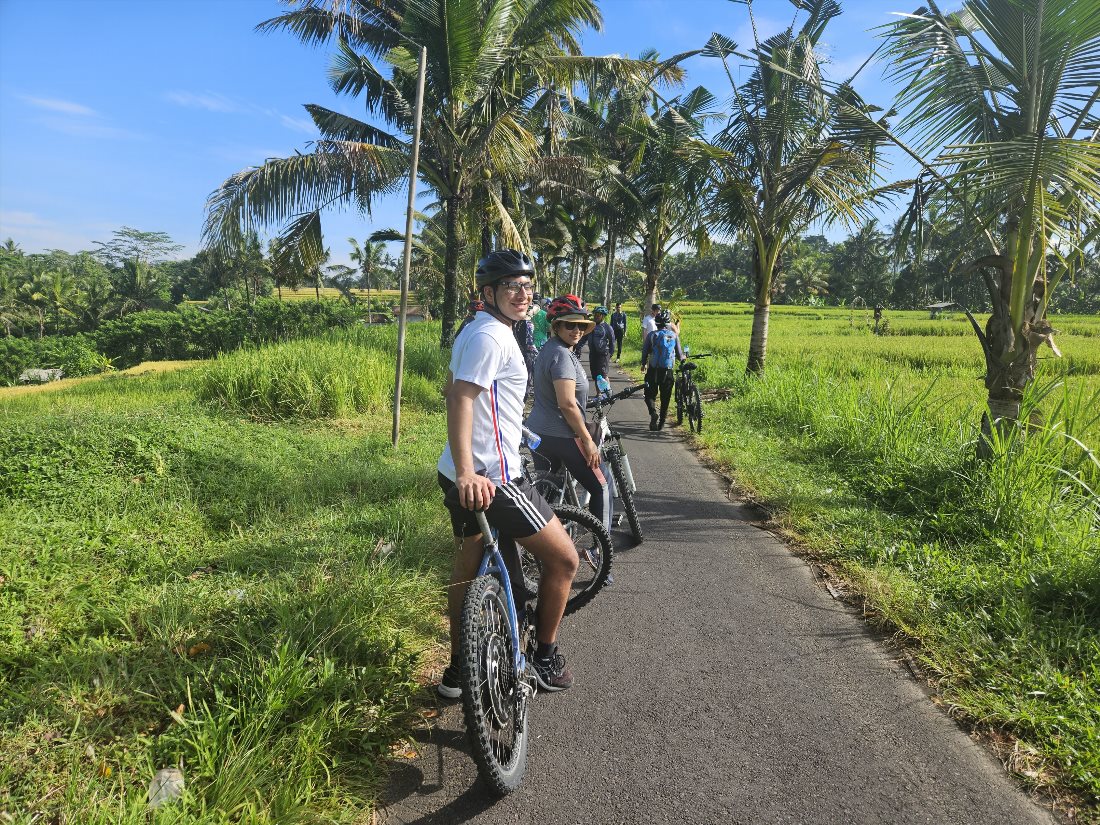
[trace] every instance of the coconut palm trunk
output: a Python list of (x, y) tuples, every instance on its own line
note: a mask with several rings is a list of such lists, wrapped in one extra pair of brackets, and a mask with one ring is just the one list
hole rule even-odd
[(754, 307), (747, 366), (747, 372), (758, 375), (763, 374), (765, 365), (770, 313), (770, 298), (766, 296), (762, 302), (758, 300)]
[(458, 313), (458, 269), (460, 257), (466, 245), (459, 226), (461, 204), (458, 197), (450, 197), (445, 200), (446, 220), (446, 240), (444, 264), (444, 290), (442, 316), (441, 347), (447, 348), (452, 344)]

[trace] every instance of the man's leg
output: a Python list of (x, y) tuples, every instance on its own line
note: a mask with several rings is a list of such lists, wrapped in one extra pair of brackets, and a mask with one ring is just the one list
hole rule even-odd
[(448, 611), (450, 630), (451, 662), (458, 662), (462, 610), (469, 582), (473, 580), (477, 573), (483, 553), (482, 536), (478, 534), (460, 539), (456, 536), (456, 550), (452, 566), (451, 582), (448, 591)]
[(534, 555), (541, 565), (538, 601), (538, 617), (536, 637), (541, 646), (554, 644), (578, 564), (578, 555), (573, 544), (560, 521), (555, 516), (543, 529), (533, 535), (517, 539), (518, 543)]
[(660, 383), (660, 414), (657, 429), (663, 428), (665, 422), (670, 400), (673, 382), (673, 377), (672, 370), (668, 369), (663, 369), (659, 379)]
[(590, 359), (590, 363), (593, 382), (597, 375), (602, 375), (609, 379), (609, 365), (607, 357), (601, 353), (593, 353)]
[(620, 360), (621, 356), (622, 343), (624, 336), (623, 331), (617, 328), (616, 328), (615, 332), (616, 344), (616, 351), (615, 358)]
[(651, 367), (645, 372), (644, 385), (644, 398), (650, 417), (650, 421), (649, 426), (650, 430), (656, 430), (657, 426), (658, 418), (656, 406), (653, 399), (657, 398), (658, 390), (657, 376), (655, 367)]

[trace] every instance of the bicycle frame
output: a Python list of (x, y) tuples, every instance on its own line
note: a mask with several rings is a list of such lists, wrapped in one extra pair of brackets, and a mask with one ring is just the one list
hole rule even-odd
[[(607, 400), (602, 397), (595, 399), (594, 410), (595, 420), (602, 436), (600, 446), (601, 457), (610, 464), (613, 452), (617, 452), (622, 461), (631, 494), (636, 492), (637, 488), (629, 461), (629, 457), (622, 445), (622, 438), (621, 433), (611, 427), (607, 416), (605, 407), (611, 406), (603, 401)], [(615, 495), (621, 499), (621, 494), (616, 490)]]
[[(477, 576), (490, 575), (495, 576), (501, 581), (507, 604), (509, 630), (513, 645), (514, 657), (513, 665), (517, 674), (523, 674), (526, 670), (526, 659), (522, 651), (522, 641), (519, 634), (519, 620), (507, 567), (499, 548), (499, 543), (496, 531), (492, 529), (488, 523), (484, 512), (477, 511), (475, 515), (482, 533), (484, 552)], [(526, 680), (520, 680), (522, 684), (526, 685)]]

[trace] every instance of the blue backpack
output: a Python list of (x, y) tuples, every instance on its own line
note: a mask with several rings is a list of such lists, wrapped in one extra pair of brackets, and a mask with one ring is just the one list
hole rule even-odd
[(651, 351), (649, 359), (649, 366), (653, 367), (672, 368), (674, 364), (676, 352), (676, 334), (666, 328), (661, 328), (651, 334)]

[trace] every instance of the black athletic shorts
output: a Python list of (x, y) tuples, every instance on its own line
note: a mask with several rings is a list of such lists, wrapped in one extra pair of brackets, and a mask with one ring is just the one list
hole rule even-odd
[[(500, 531), (503, 536), (520, 539), (536, 534), (554, 518), (552, 508), (525, 478), (521, 478), (496, 487), (493, 499), (485, 514), (490, 525)], [(462, 507), (458, 500), (458, 491), (453, 481), (438, 472), (438, 482), (445, 495), (445, 504), (450, 514), (453, 535), (465, 537), (477, 535), (481, 532), (474, 512)]]

